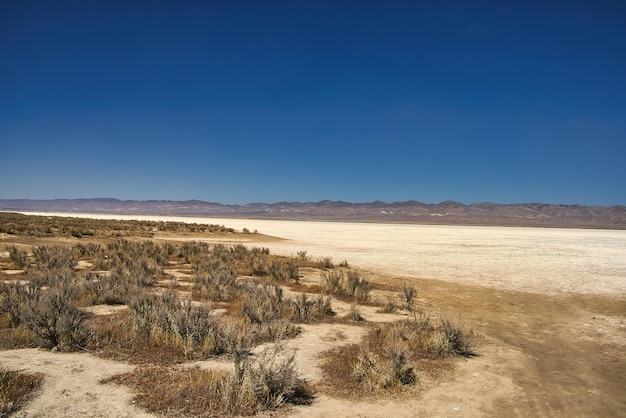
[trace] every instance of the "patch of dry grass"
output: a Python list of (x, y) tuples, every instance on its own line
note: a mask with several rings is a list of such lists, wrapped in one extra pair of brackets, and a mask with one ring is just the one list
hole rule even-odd
[(170, 368), (159, 366), (137, 368), (131, 372), (109, 378), (103, 382), (114, 382), (130, 386), (135, 393), (134, 401), (150, 412), (167, 415), (203, 417), (214, 416), (252, 415), (262, 411), (274, 410), (286, 403), (297, 404), (305, 404), (310, 402), (313, 396), (312, 389), (296, 376), (294, 356), (282, 353), (276, 346), (265, 350), (254, 360), (240, 356), (236, 356), (232, 370), (204, 370), (197, 367), (192, 368), (181, 366)]
[(34, 374), (22, 373), (10, 370), (4, 367), (0, 364), (0, 417), (7, 417), (19, 409), (40, 387), (43, 381), (43, 375), (39, 374)]
[(473, 349), (478, 339), (476, 334), (448, 320), (443, 321), (439, 324), (426, 317), (421, 317), (377, 326), (372, 328), (359, 344), (353, 344), (336, 348), (325, 353), (323, 362), (321, 366), (330, 392), (343, 396), (361, 396), (366, 393), (373, 394), (411, 390), (422, 379), (429, 379), (449, 367), (449, 359), (455, 356), (474, 356)]

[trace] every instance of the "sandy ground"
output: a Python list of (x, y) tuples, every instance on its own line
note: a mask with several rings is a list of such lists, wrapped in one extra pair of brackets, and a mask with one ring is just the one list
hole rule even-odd
[[(397, 284), (409, 281), (418, 287), (419, 308), (465, 321), (485, 337), (477, 358), (458, 360), (456, 370), (430, 386), (413, 398), (346, 400), (320, 394), (311, 406), (293, 408), (280, 414), (294, 416), (383, 417), (389, 416), (458, 417), (500, 416), (626, 417), (626, 231), (424, 226), (240, 220), (190, 219), (194, 222), (220, 223), (239, 229), (244, 227), (288, 240), (262, 243), (276, 253), (289, 255), (305, 249), (312, 257), (331, 256), (336, 263), (344, 259), (377, 275), (380, 281)], [(87, 416), (110, 417), (143, 415), (130, 402), (130, 397), (121, 386), (97, 384), (98, 379), (130, 369), (128, 365), (101, 360), (86, 353), (62, 354), (38, 350), (0, 351), (0, 362), (10, 367), (42, 372), (47, 376), (44, 390), (17, 416)], [(347, 324), (305, 325), (305, 333), (286, 344), (297, 353), (298, 367), (302, 376), (314, 382), (322, 378), (317, 364), (319, 353), (334, 346), (358, 340), (364, 329)], [(370, 321), (389, 319), (387, 315), (364, 309), (363, 314)], [(339, 312), (349, 309), (339, 303), (333, 303)]]

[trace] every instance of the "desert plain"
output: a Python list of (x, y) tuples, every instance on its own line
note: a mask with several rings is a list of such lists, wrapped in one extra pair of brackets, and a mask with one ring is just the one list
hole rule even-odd
[[(626, 231), (585, 229), (440, 226), (391, 224), (171, 217), (70, 214), (85, 217), (109, 219), (144, 219), (216, 224), (263, 233), (213, 238), (171, 233), (156, 233), (152, 239), (175, 242), (189, 240), (268, 247), (272, 253), (291, 257), (304, 250), (311, 258), (330, 257), (337, 264), (345, 260), (377, 284), (399, 286), (408, 282), (416, 287), (418, 307), (430, 312), (456, 318), (482, 335), (474, 357), (456, 359), (454, 369), (412, 396), (342, 398), (320, 391), (311, 405), (290, 407), (273, 413), (288, 416), (384, 417), (388, 416), (461, 417), (496, 416), (626, 416)], [(151, 416), (131, 403), (132, 396), (124, 386), (98, 383), (106, 375), (131, 369), (132, 365), (106, 360), (84, 353), (56, 353), (38, 349), (0, 350), (0, 362), (10, 368), (45, 373), (44, 389), (15, 416)], [(304, 332), (285, 344), (296, 352), (298, 372), (314, 383), (323, 378), (318, 366), (318, 355), (329, 348), (359, 339), (364, 331), (357, 326), (334, 324), (303, 324)], [(367, 321), (384, 321), (389, 317), (365, 306), (361, 311)], [(339, 302), (332, 306), (341, 313), (350, 308)], [(1, 244), (10, 243), (6, 236)]]

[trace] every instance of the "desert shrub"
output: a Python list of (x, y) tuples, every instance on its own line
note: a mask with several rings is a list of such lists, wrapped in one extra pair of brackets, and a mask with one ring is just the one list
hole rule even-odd
[(433, 344), (435, 350), (442, 355), (465, 356), (470, 356), (475, 355), (474, 349), (478, 336), (472, 331), (449, 319), (442, 319), (440, 328)]
[(107, 304), (112, 305), (128, 303), (140, 290), (138, 286), (132, 282), (124, 271), (118, 267), (105, 274), (88, 272), (85, 276), (85, 283), (84, 287), (93, 305), (100, 304)]
[(323, 258), (319, 258), (317, 263), (317, 267), (321, 269), (330, 269), (334, 268), (334, 265), (331, 257), (321, 257)]
[(185, 242), (180, 246), (178, 256), (183, 257), (186, 263), (191, 263), (195, 259), (201, 256), (209, 253), (210, 249), (208, 244), (204, 242), (198, 242), (193, 241), (189, 242)]
[(95, 270), (106, 271), (110, 270), (116, 267), (121, 267), (121, 263), (119, 259), (113, 258), (111, 256), (108, 252), (101, 248), (100, 250), (93, 255), (93, 265)]
[(347, 315), (347, 319), (353, 322), (361, 322), (365, 319), (362, 316), (358, 307), (356, 304), (352, 304), (349, 312)]
[(131, 372), (113, 377), (106, 380), (129, 385), (135, 393), (134, 401), (152, 413), (182, 416), (237, 416), (252, 415), (263, 411), (274, 410), (286, 403), (300, 404), (309, 402), (313, 395), (296, 375), (293, 354), (285, 354), (273, 348), (264, 351), (253, 360), (246, 357), (236, 356), (233, 370), (203, 370), (198, 367), (181, 367), (173, 368), (157, 367), (137, 368)]
[(324, 292), (337, 295), (343, 293), (343, 289), (342, 282), (344, 276), (342, 272), (337, 270), (331, 271), (322, 273), (322, 285)]
[(407, 311), (412, 312), (413, 312), (415, 308), (414, 306), (415, 298), (417, 294), (417, 290), (414, 286), (410, 286), (406, 285), (404, 287), (403, 285), (404, 306)]
[(390, 299), (387, 303), (379, 312), (386, 313), (394, 313), (396, 312), (398, 308), (394, 301)]
[(45, 246), (43, 245), (35, 247), (32, 251), (37, 269), (42, 272), (47, 273), (57, 270), (66, 269), (73, 269), (78, 263), (78, 254), (70, 248), (58, 246)]
[(294, 300), (291, 301), (291, 319), (297, 322), (317, 322), (323, 320), (325, 317), (333, 314), (330, 298), (319, 295), (316, 297), (309, 298), (306, 293), (299, 293)]
[(275, 282), (282, 283), (286, 282), (289, 280), (294, 280), (297, 282), (299, 279), (299, 269), (297, 264), (293, 260), (285, 259), (277, 259), (272, 261), (269, 265), (269, 273), (271, 280)]
[(370, 330), (360, 344), (354, 344), (338, 348), (325, 353), (325, 360), (321, 366), (334, 391), (348, 395), (394, 390), (402, 390), (415, 384), (422, 374), (426, 375), (445, 366), (446, 359), (455, 356), (472, 356), (477, 337), (474, 333), (445, 320), (438, 324), (427, 317), (418, 317), (408, 320), (380, 325)]
[(74, 306), (74, 302), (80, 291), (80, 287), (73, 276), (53, 276), (49, 281), (49, 287), (45, 290), (36, 285), (27, 286), (23, 291), (16, 291), (18, 303), (17, 312), (19, 324), (31, 331), (34, 343), (41, 347), (49, 349), (56, 347), (62, 350), (72, 350), (84, 346), (91, 335), (82, 324), (88, 315)]
[(80, 243), (75, 245), (74, 248), (81, 256), (90, 256), (92, 257), (101, 252), (103, 248), (100, 244), (92, 242), (86, 243)]
[(157, 295), (144, 295), (139, 297), (130, 304), (131, 313), (128, 323), (132, 332), (139, 338), (145, 342), (172, 346), (181, 350), (186, 358), (201, 358), (242, 350), (245, 344), (244, 337), (235, 329), (224, 325), (218, 317), (210, 315), (210, 309), (206, 307), (193, 307), (190, 301), (179, 301), (175, 294), (166, 293)]
[(164, 244), (163, 242), (163, 249), (167, 255), (168, 259), (177, 255), (179, 250), (177, 245), (169, 242), (165, 242)]
[(221, 263), (210, 269), (201, 269), (196, 271), (193, 292), (203, 299), (215, 301), (232, 301), (237, 295), (238, 291), (238, 287), (236, 283), (237, 273), (236, 269), (231, 265)]
[(297, 329), (289, 320), (284, 318), (285, 311), (288, 311), (288, 303), (283, 297), (283, 290), (278, 286), (265, 284), (260, 286), (254, 284), (250, 284), (245, 287), (241, 314), (250, 325), (249, 333), (253, 342), (258, 343), (268, 341), (275, 341), (296, 335)]
[(297, 252), (297, 257), (295, 258), (299, 261), (305, 262), (309, 260), (309, 258), (307, 254), (307, 251), (303, 250)]
[(249, 252), (248, 248), (245, 246), (241, 244), (236, 244), (232, 246), (231, 246), (229, 250), (233, 256), (236, 260), (240, 260), (245, 258), (248, 256)]
[(23, 269), (27, 264), (28, 256), (27, 252), (20, 249), (14, 245), (6, 246), (6, 250), (10, 253), (9, 254), (10, 259), (15, 267), (19, 269)]
[(6, 368), (0, 364), (0, 417), (9, 416), (20, 408), (42, 384), (43, 378), (42, 374), (30, 374), (13, 371)]
[(256, 276), (260, 276), (268, 274), (270, 269), (269, 250), (270, 249), (264, 248), (253, 247), (250, 252), (248, 256), (248, 266), (250, 270), (252, 275)]
[(21, 317), (20, 313), (23, 308), (29, 301), (32, 298), (31, 293), (40, 292), (40, 288), (31, 283), (24, 285), (17, 283), (0, 283), (0, 309), (8, 314), (9, 324), (11, 327), (15, 327), (19, 325), (21, 321)]
[(351, 270), (345, 271), (334, 270), (322, 272), (322, 283), (323, 291), (327, 293), (353, 299), (358, 302), (363, 302), (369, 300), (370, 296), (371, 285), (368, 280), (360, 276), (358, 272)]

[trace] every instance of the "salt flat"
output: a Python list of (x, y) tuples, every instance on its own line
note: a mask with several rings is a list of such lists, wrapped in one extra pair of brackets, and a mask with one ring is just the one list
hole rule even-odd
[(352, 265), (396, 276), (443, 280), (503, 289), (554, 294), (561, 293), (575, 293), (622, 296), (626, 295), (626, 231), (616, 230), (421, 225), (366, 223), (295, 221), (191, 217), (85, 214), (37, 213), (41, 215), (73, 216), (106, 219), (135, 219), (220, 224), (240, 230), (246, 228), (286, 239), (282, 241), (262, 243), (275, 253), (283, 255), (295, 255), (298, 251), (306, 250), (311, 257), (331, 256), (336, 264), (345, 259)]

